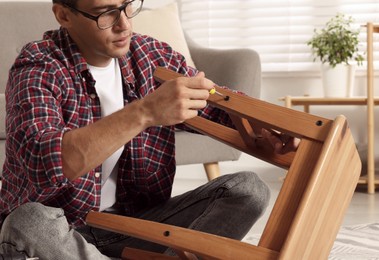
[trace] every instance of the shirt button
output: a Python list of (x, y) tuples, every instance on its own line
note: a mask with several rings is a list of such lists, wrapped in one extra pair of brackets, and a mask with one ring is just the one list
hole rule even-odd
[(100, 173), (98, 172), (96, 172), (95, 175), (96, 178), (99, 178), (100, 177)]
[(93, 99), (94, 99), (98, 96), (96, 94), (92, 93), (91, 95), (90, 93), (90, 98)]

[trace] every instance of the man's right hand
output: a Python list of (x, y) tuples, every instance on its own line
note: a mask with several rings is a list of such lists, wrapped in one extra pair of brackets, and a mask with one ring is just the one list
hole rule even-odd
[(186, 120), (197, 116), (197, 110), (204, 108), (206, 106), (209, 95), (209, 91), (216, 85), (210, 80), (205, 78), (204, 72), (200, 72), (197, 76), (189, 78), (190, 77), (182, 77), (164, 82), (157, 90), (143, 98), (140, 104), (146, 118), (148, 126), (159, 125), (172, 125), (184, 122)]

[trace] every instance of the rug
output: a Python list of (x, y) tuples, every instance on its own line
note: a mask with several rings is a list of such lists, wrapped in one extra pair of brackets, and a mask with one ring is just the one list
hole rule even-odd
[[(339, 232), (328, 259), (331, 260), (379, 260), (379, 223), (371, 223), (369, 224), (364, 224), (352, 226), (342, 227)], [(243, 241), (251, 244), (258, 245), (260, 235), (251, 235), (244, 238)]]

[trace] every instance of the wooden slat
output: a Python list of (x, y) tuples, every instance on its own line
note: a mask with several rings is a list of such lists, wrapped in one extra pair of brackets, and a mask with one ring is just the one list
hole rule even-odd
[(373, 46), (373, 34), (375, 27), (371, 22), (367, 24), (367, 161), (368, 193), (373, 194), (375, 193), (375, 134), (374, 99), (374, 69)]
[[(368, 183), (368, 176), (366, 175), (362, 175), (364, 176), (361, 176), (358, 182), (358, 184), (363, 184), (367, 185)], [(379, 174), (376, 174), (375, 177), (375, 185), (379, 185)]]
[(279, 253), (268, 249), (252, 245), (235, 240), (188, 229), (160, 223), (106, 213), (94, 212), (89, 212), (86, 219), (87, 224), (99, 228), (127, 235), (161, 244), (174, 249), (183, 251), (187, 251), (202, 257), (203, 260), (212, 259), (223, 259), (227, 260), (244, 259), (277, 259)]
[(369, 22), (366, 24), (361, 26), (364, 27), (372, 27), (372, 32), (377, 33), (379, 33), (379, 25), (377, 24), (371, 23), (373, 22)]
[[(234, 93), (232, 91), (215, 86), (216, 90), (225, 96), (229, 96), (228, 101), (218, 95), (210, 95), (208, 102), (211, 105), (219, 108), (227, 112), (231, 115), (247, 119), (249, 122), (256, 123), (268, 129), (274, 129), (292, 136), (302, 138), (304, 137), (320, 141), (324, 141), (331, 124), (331, 120), (283, 107), (250, 97)], [(155, 79), (160, 82), (173, 79), (184, 76), (180, 74), (163, 68), (158, 67), (154, 73)], [(291, 123), (288, 122), (289, 118), (291, 119)]]
[(237, 130), (232, 129), (228, 127), (223, 126), (216, 123), (200, 117), (196, 117), (186, 121), (186, 125), (199, 132), (207, 135), (217, 140), (253, 156), (277, 166), (286, 169), (288, 169), (291, 163), (295, 153), (291, 152), (284, 154), (278, 154), (273, 151), (265, 140), (257, 140), (256, 146), (252, 147), (248, 147)]
[[(319, 97), (307, 97), (309, 96), (299, 97), (288, 96), (284, 97), (278, 99), (281, 101), (285, 101), (286, 99), (287, 98), (291, 100), (291, 105), (295, 105), (293, 106), (300, 105), (336, 105), (366, 105), (367, 103), (367, 97), (359, 97), (339, 98), (335, 98), (329, 97), (331, 98)], [(379, 97), (375, 97), (377, 98), (374, 98), (375, 105), (379, 105)]]
[(267, 129), (274, 129), (298, 138), (307, 138), (319, 141), (324, 141), (329, 130), (332, 121), (325, 118), (316, 116), (273, 104), (257, 99), (251, 97), (243, 96), (222, 88), (216, 87), (217, 91), (230, 98), (227, 102), (221, 96), (211, 95), (208, 100), (208, 103), (213, 106), (217, 107), (229, 113), (246, 119), (250, 122), (255, 123)]
[(230, 115), (231, 118), (238, 132), (240, 133), (241, 137), (245, 143), (247, 147), (254, 147), (255, 145), (254, 136), (255, 134), (252, 127), (249, 122), (245, 119), (234, 115)]
[(322, 147), (322, 143), (318, 143), (308, 140), (302, 140), (298, 148), (296, 155), (290, 168), (286, 175), (285, 179), (274, 206), (259, 243), (259, 246), (271, 249), (271, 250), (280, 251), (284, 243), (287, 238), (287, 234), (292, 224), (300, 203), (302, 197), (316, 164), (318, 156)]

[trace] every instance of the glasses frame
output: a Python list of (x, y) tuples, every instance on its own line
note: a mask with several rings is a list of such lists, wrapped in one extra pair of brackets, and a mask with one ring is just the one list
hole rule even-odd
[[(85, 17), (94, 21), (96, 21), (97, 26), (100, 30), (104, 30), (110, 28), (118, 22), (121, 16), (121, 12), (124, 11), (125, 14), (128, 19), (130, 19), (138, 15), (142, 8), (144, 0), (132, 0), (127, 2), (126, 2), (119, 7), (108, 10), (103, 12), (98, 15), (95, 16), (83, 11), (76, 8), (72, 6), (67, 4), (62, 4), (65, 6), (79, 13)], [(106, 27), (100, 27), (98, 21), (101, 16), (105, 14), (111, 12), (115, 12), (113, 11), (118, 10), (119, 12), (118, 18), (110, 25)], [(137, 12), (133, 15), (132, 16), (128, 16), (126, 9), (127, 6), (136, 1), (140, 1), (141, 5)]]

